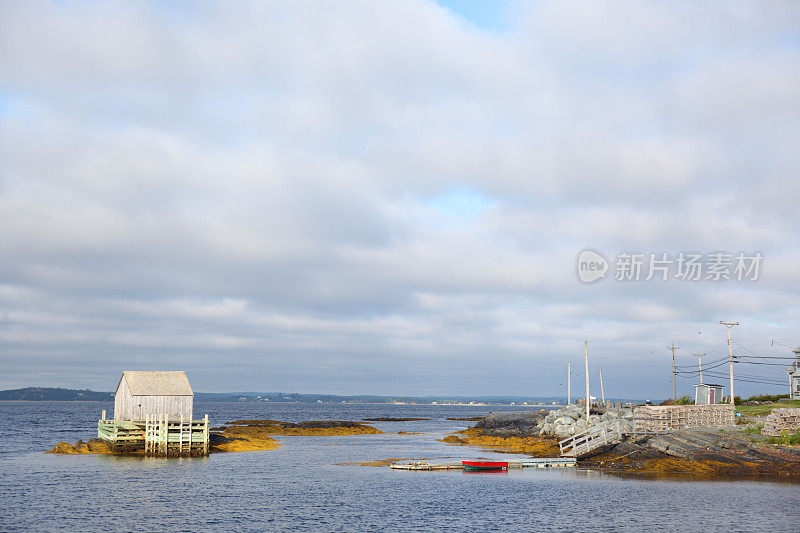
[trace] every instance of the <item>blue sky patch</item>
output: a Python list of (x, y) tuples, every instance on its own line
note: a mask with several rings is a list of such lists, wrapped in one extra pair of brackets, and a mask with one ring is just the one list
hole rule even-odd
[(437, 0), (438, 4), (459, 16), (479, 28), (487, 31), (500, 32), (505, 30), (507, 26), (507, 21), (505, 15), (509, 1), (505, 0), (492, 1), (480, 0)]

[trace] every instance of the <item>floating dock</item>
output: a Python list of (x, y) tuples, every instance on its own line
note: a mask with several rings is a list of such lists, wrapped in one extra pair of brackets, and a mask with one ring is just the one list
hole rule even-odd
[[(568, 467), (575, 467), (577, 462), (576, 458), (568, 457), (556, 457), (554, 458), (532, 458), (514, 462), (508, 462), (508, 469), (531, 468)], [(398, 463), (390, 465), (390, 468), (400, 470), (428, 471), (437, 470), (463, 470), (464, 466), (461, 461), (453, 461), (455, 462), (432, 463), (422, 462)]]
[(146, 455), (179, 457), (180, 456), (200, 456), (208, 455), (209, 439), (209, 427), (208, 414), (204, 419), (194, 420), (181, 418), (174, 420), (165, 415), (147, 415), (144, 420), (130, 420), (118, 421), (106, 419), (106, 414), (104, 410), (98, 424), (98, 438), (110, 443), (116, 448), (134, 451), (143, 450)]

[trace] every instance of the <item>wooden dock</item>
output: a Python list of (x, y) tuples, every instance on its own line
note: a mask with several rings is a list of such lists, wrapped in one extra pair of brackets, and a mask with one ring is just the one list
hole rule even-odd
[(101, 418), (98, 422), (98, 438), (109, 442), (117, 449), (134, 451), (143, 450), (146, 455), (175, 457), (208, 455), (209, 439), (209, 427), (208, 414), (201, 420), (178, 419), (173, 420), (165, 415), (147, 415), (144, 420), (117, 421), (106, 419), (106, 414), (103, 410)]
[[(566, 467), (576, 467), (576, 459), (568, 457), (556, 457), (554, 458), (532, 458), (521, 461), (511, 461), (507, 464), (509, 469), (533, 468)], [(428, 471), (437, 470), (463, 470), (464, 466), (460, 461), (452, 461), (454, 462), (432, 463), (422, 462), (398, 463), (390, 465), (390, 468), (400, 470)]]
[(562, 456), (576, 458), (606, 444), (617, 442), (621, 440), (625, 432), (623, 426), (625, 423), (619, 420), (600, 424), (559, 442), (560, 451)]

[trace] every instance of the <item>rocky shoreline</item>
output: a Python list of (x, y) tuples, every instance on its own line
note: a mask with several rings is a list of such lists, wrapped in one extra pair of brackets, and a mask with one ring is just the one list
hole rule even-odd
[(672, 431), (666, 434), (629, 438), (620, 443), (599, 450), (590, 456), (581, 459), (580, 464), (584, 466), (624, 471), (634, 471), (646, 473), (741, 474), (776, 477), (792, 477), (800, 480), (800, 447), (787, 447), (754, 442), (746, 435), (734, 428), (689, 428)]
[[(235, 420), (223, 426), (211, 429), (209, 437), (209, 453), (215, 453), (274, 450), (282, 445), (272, 437), (277, 436), (337, 436), (371, 434), (381, 434), (380, 430), (363, 423), (348, 421), (309, 421), (297, 423), (258, 419), (256, 420)], [(92, 454), (145, 455), (143, 450), (115, 448), (102, 439), (92, 439), (85, 443), (80, 440), (73, 445), (66, 442), (60, 442), (46, 453), (69, 455)]]
[[(724, 428), (694, 428), (675, 430), (666, 434), (627, 437), (621, 442), (603, 447), (579, 459), (579, 466), (620, 472), (658, 474), (746, 475), (800, 479), (800, 447), (766, 444), (742, 432), (740, 427)], [(569, 406), (545, 415), (540, 412), (514, 413), (490, 415), (470, 428), (441, 440), (450, 444), (476, 446), (503, 452), (523, 453), (536, 457), (555, 456), (559, 454), (558, 440), (568, 437), (589, 427), (620, 416), (615, 412), (593, 411), (587, 421), (577, 407)]]

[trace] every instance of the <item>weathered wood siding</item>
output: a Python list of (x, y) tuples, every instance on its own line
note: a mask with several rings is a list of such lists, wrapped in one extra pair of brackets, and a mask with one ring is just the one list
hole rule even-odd
[(157, 415), (166, 414), (171, 420), (179, 420), (182, 415), (186, 421), (192, 419), (193, 411), (193, 396), (158, 395), (142, 396), (136, 396), (132, 395), (124, 377), (120, 383), (115, 395), (115, 403), (114, 420), (118, 421), (125, 420), (144, 420), (146, 415)]
[(115, 397), (114, 420), (131, 420), (131, 415), (133, 404), (133, 399), (125, 379), (122, 378), (115, 393)]

